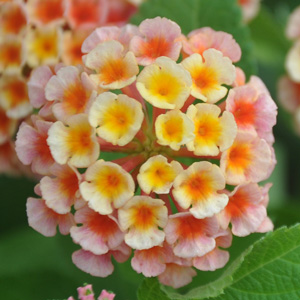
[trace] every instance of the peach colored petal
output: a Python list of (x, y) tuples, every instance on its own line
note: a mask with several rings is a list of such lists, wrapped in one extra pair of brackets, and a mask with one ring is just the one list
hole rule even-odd
[(125, 232), (125, 240), (126, 244), (135, 249), (141, 250), (148, 249), (161, 244), (164, 241), (165, 235), (163, 231), (158, 228), (165, 228), (168, 218), (167, 209), (164, 205), (164, 202), (160, 200), (145, 196), (133, 196), (118, 212), (118, 216), (121, 230)]
[(87, 115), (83, 114), (78, 114), (70, 117), (66, 120), (67, 128), (62, 122), (58, 121), (53, 124), (49, 130), (49, 136), (47, 140), (52, 155), (56, 162), (60, 164), (64, 164), (69, 163), (69, 164), (79, 168), (83, 167), (87, 167), (91, 164), (96, 161), (99, 156), (100, 151), (100, 147), (97, 141), (94, 129), (89, 124)]
[(57, 100), (58, 102), (53, 105), (53, 113), (56, 118), (61, 121), (66, 122), (67, 118), (73, 115), (83, 113), (87, 113), (91, 105), (97, 94), (96, 87), (93, 83), (89, 78), (87, 73), (80, 70), (80, 68), (72, 66), (67, 66), (59, 69), (56, 75), (52, 76), (48, 82), (45, 89), (45, 93), (46, 99), (50, 101)]
[(269, 176), (269, 172), (274, 166), (274, 161), (272, 155), (271, 148), (265, 140), (259, 138), (256, 133), (238, 131), (236, 139), (232, 146), (221, 154), (220, 167), (224, 173), (228, 184), (238, 185), (248, 181), (257, 182), (264, 180)]
[(25, 4), (21, 2), (21, 3), (17, 2), (13, 1), (15, 2), (7, 3), (1, 3), (0, 12), (0, 34), (7, 35), (11, 34), (15, 35), (20, 34), (24, 31), (27, 25), (27, 16), (26, 11)]
[(27, 0), (27, 10), (29, 14), (30, 21), (38, 26), (44, 26), (50, 24), (60, 25), (64, 23), (65, 5), (65, 0)]
[(180, 53), (181, 47), (181, 42), (177, 41), (181, 34), (181, 30), (179, 26), (174, 22), (165, 18), (157, 17), (153, 19), (147, 19), (142, 22), (139, 27), (139, 31), (145, 36), (134, 36), (131, 41), (130, 45), (130, 49), (135, 55), (139, 64), (145, 66), (150, 64), (154, 62), (158, 57), (163, 56), (168, 57), (175, 61), (178, 59)]
[(232, 113), (226, 111), (219, 117), (221, 110), (218, 106), (212, 104), (201, 103), (188, 106), (187, 115), (194, 123), (194, 132), (195, 138), (187, 144), (187, 149), (194, 152), (197, 155), (205, 155), (214, 156), (219, 154), (219, 151), (223, 151), (229, 148), (233, 143), (237, 133), (237, 126)]
[(230, 58), (231, 62), (236, 62), (240, 60), (241, 56), (241, 49), (237, 42), (234, 39), (231, 34), (221, 31), (216, 31), (208, 27), (204, 27), (199, 29), (194, 30), (188, 34), (187, 39), (183, 39), (183, 50), (186, 54), (190, 55), (194, 53), (198, 53), (202, 55), (203, 52), (208, 49), (213, 48), (222, 52), (224, 56)]
[(159, 115), (156, 119), (155, 124), (155, 131), (157, 139), (157, 142), (161, 145), (169, 146), (172, 150), (179, 150), (181, 146), (190, 142), (194, 139), (194, 125), (191, 119), (186, 115), (180, 111), (175, 109), (167, 112), (167, 113)]
[(175, 288), (179, 288), (188, 284), (191, 282), (193, 277), (197, 275), (196, 271), (190, 267), (182, 266), (177, 264), (171, 263), (166, 265), (166, 269), (163, 273), (158, 276), (159, 281), (163, 284)]
[(77, 224), (83, 224), (79, 227), (72, 227), (70, 231), (71, 236), (74, 242), (78, 244), (85, 250), (89, 251), (97, 255), (101, 255), (107, 253), (109, 250), (114, 249), (121, 245), (124, 240), (124, 234), (120, 230), (117, 222), (115, 218), (111, 216), (103, 216), (87, 207), (84, 207), (75, 212), (75, 220)]
[(31, 197), (27, 199), (27, 205), (26, 203), (28, 220), (30, 226), (37, 231), (46, 236), (52, 236), (56, 235), (56, 228), (58, 225), (60, 230), (61, 234), (65, 235), (69, 234), (70, 229), (74, 224), (73, 215), (69, 213), (60, 215), (56, 213), (52, 210), (47, 207), (43, 199), (37, 199)]
[(223, 98), (227, 93), (227, 88), (222, 85), (225, 84), (230, 85), (234, 82), (236, 74), (235, 68), (229, 58), (224, 56), (220, 51), (213, 49), (209, 49), (204, 51), (202, 55), (195, 53), (183, 60), (181, 64), (184, 68), (190, 72), (193, 82), (191, 93), (191, 95), (206, 102), (214, 103)]
[(145, 67), (138, 76), (136, 86), (143, 98), (155, 107), (165, 109), (173, 109), (177, 108), (180, 109), (190, 95), (190, 93), (192, 82), (190, 74), (181, 65), (177, 64), (171, 59), (167, 57), (158, 57), (154, 63)]
[(45, 104), (46, 103), (45, 92), (45, 87), (51, 77), (52, 77), (53, 73), (51, 69), (47, 66), (40, 66), (32, 71), (31, 74), (30, 78), (27, 84), (28, 86), (28, 94), (31, 105), (35, 108), (39, 108)]
[(98, 161), (89, 166), (85, 174), (85, 180), (80, 185), (80, 190), (83, 197), (92, 209), (104, 215), (110, 214), (113, 212), (113, 208), (121, 208), (134, 194), (135, 185), (133, 179), (130, 174), (117, 164), (110, 162), (106, 162), (102, 160), (98, 160)]
[(0, 39), (0, 71), (1, 73), (10, 74), (20, 74), (26, 59), (26, 54), (23, 48), (22, 38), (14, 36), (9, 36), (4, 39), (5, 40)]
[(137, 177), (138, 182), (142, 190), (148, 194), (150, 194), (152, 191), (158, 194), (168, 194), (176, 177), (183, 169), (181, 165), (176, 161), (171, 161), (169, 164), (167, 158), (161, 155), (156, 155), (148, 159), (140, 168), (139, 173)]
[(0, 77), (0, 105), (6, 112), (7, 116), (11, 118), (18, 119), (22, 118), (28, 115), (32, 111), (32, 107), (29, 102), (28, 95), (27, 87), (25, 78), (18, 76), (9, 76), (8, 75)]
[(40, 182), (40, 186), (43, 198), (45, 199), (47, 206), (59, 214), (63, 214), (71, 211), (71, 207), (75, 201), (78, 197), (80, 177), (81, 177), (77, 170), (66, 165), (62, 165), (54, 164), (50, 169), (50, 173), (55, 176), (54, 178), (48, 177), (43, 177)]
[(90, 77), (96, 84), (103, 88), (108, 89), (119, 89), (131, 84), (135, 80), (137, 75), (139, 71), (137, 63), (134, 54), (130, 51), (125, 54), (123, 45), (119, 42), (114, 40), (110, 40), (97, 45), (94, 49), (87, 54), (85, 60), (85, 65), (89, 68), (96, 71), (96, 74), (91, 74)]
[(227, 205), (228, 197), (226, 194), (217, 192), (225, 188), (225, 179), (221, 169), (217, 166), (206, 161), (192, 163), (192, 165), (177, 176), (173, 184), (173, 192), (174, 198), (182, 209), (188, 209), (194, 217), (200, 219), (210, 217), (219, 212)]
[(49, 169), (54, 163), (54, 161), (47, 143), (48, 131), (52, 123), (40, 120), (37, 120), (34, 127), (31, 126), (24, 122), (21, 125), (17, 134), (16, 143), (16, 151), (19, 158), (23, 164), (28, 165), (32, 165), (33, 172), (44, 175), (49, 175)]
[(116, 145), (123, 146), (129, 143), (134, 137), (140, 129), (144, 118), (144, 115), (141, 104), (136, 100), (125, 95), (117, 95), (110, 92), (106, 92), (99, 95), (93, 103), (89, 111), (89, 121), (92, 126), (96, 128), (97, 135), (106, 141)]
[(165, 229), (166, 237), (166, 241), (173, 247), (173, 251), (176, 256), (184, 258), (191, 258), (197, 256), (202, 256), (211, 251), (215, 248), (216, 244), (214, 236), (217, 232), (219, 228), (219, 225), (216, 218), (197, 219), (193, 217), (190, 213), (178, 213), (169, 217), (168, 223)]
[(26, 35), (25, 44), (26, 44), (27, 60), (28, 65), (32, 68), (36, 67), (43, 64), (48, 65), (55, 64), (59, 62), (60, 57), (61, 53), (62, 31), (61, 27), (53, 27), (43, 27), (29, 28)]
[(72, 255), (72, 260), (75, 265), (81, 270), (93, 276), (100, 277), (106, 277), (112, 274), (114, 267), (111, 261), (110, 256), (112, 256), (108, 253), (103, 255), (96, 255), (91, 252), (82, 249), (75, 251)]
[(107, 15), (107, 2), (102, 0), (67, 0), (66, 17), (69, 24), (72, 29), (91, 29), (97, 27), (95, 26), (103, 25), (106, 19)]
[(135, 250), (134, 255), (131, 261), (131, 265), (134, 270), (138, 273), (142, 273), (145, 277), (152, 277), (157, 276), (164, 272), (166, 268), (166, 263), (170, 255), (172, 256), (171, 248), (166, 246), (162, 247), (160, 246), (156, 246), (149, 249), (143, 250)]

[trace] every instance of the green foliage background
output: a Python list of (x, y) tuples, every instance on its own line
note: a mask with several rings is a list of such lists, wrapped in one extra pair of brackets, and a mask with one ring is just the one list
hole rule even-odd
[[(116, 265), (115, 272), (108, 279), (94, 278), (80, 271), (72, 264), (71, 253), (79, 248), (71, 242), (71, 238), (58, 235), (52, 238), (46, 238), (28, 227), (25, 209), (27, 196), (34, 196), (33, 190), (34, 182), (24, 178), (9, 178), (2, 175), (0, 179), (0, 283), (1, 299), (16, 300), (64, 299), (71, 295), (76, 296), (76, 288), (86, 282), (93, 284), (97, 295), (103, 288), (113, 290), (117, 295), (116, 299), (129, 300), (137, 299), (136, 292), (144, 277), (137, 274), (130, 268), (130, 262)], [(284, 73), (284, 60), (291, 43), (284, 37), (284, 29), (288, 15), (295, 6), (300, 4), (293, 0), (265, 0), (258, 16), (247, 27), (241, 24), (239, 8), (234, 4), (235, 0), (149, 0), (132, 20), (137, 25), (146, 17), (152, 17), (159, 15), (168, 17), (179, 23), (184, 33), (203, 26), (210, 26), (217, 30), (227, 31), (233, 34), (243, 48), (243, 57), (240, 66), (245, 69), (247, 75), (258, 74), (267, 85), (276, 101), (276, 83), (280, 75)], [(283, 225), (291, 225), (300, 221), (299, 213), (300, 209), (300, 138), (294, 135), (290, 116), (279, 107), (278, 123), (275, 129), (276, 140), (275, 147), (278, 163), (270, 180), (274, 184), (271, 190), (269, 213), (277, 228)], [(183, 294), (192, 289), (216, 280), (227, 279), (226, 274), (236, 276), (232, 262), (246, 249), (264, 235), (254, 234), (245, 238), (235, 238), (231, 250), (231, 261), (225, 269), (214, 272), (200, 272), (190, 285), (179, 290)], [(275, 247), (285, 243), (288, 247), (293, 241), (295, 245), (293, 250), (282, 250), (290, 254), (285, 258), (292, 261), (279, 264), (275, 261), (274, 267), (289, 268), (299, 256), (299, 228), (295, 227), (289, 230), (283, 228), (275, 234), (279, 244), (272, 244), (273, 235), (255, 245), (252, 256), (257, 255), (264, 251), (263, 245)], [(145, 281), (139, 291), (139, 299), (170, 299), (179, 296), (169, 289), (161, 290), (156, 279)], [(297, 299), (293, 295), (286, 298), (251, 297), (244, 294), (237, 296), (230, 290), (229, 298), (222, 296), (216, 299)], [(293, 273), (285, 273), (286, 280), (294, 274), (299, 281), (299, 269), (293, 269)], [(256, 276), (267, 276), (259, 274)]]

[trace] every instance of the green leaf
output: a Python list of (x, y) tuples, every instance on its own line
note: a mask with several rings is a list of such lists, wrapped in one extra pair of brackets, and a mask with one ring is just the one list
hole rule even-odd
[[(235, 260), (219, 279), (211, 283), (194, 289), (184, 295), (179, 294), (173, 289), (167, 287), (161, 286), (161, 291), (158, 291), (159, 287), (158, 283), (152, 279), (144, 282), (140, 293), (147, 291), (142, 289), (151, 286), (157, 296), (151, 299), (169, 299), (167, 298), (161, 298), (166, 295), (171, 299), (190, 299), (204, 299), (227, 300), (237, 299), (240, 300), (283, 300), (281, 299), (295, 300), (300, 298), (300, 288), (299, 284), (300, 272), (300, 223), (290, 228), (283, 227), (267, 235), (255, 243), (244, 252), (239, 258)], [(152, 298), (139, 298), (139, 300), (150, 299)]]
[(218, 31), (224, 31), (232, 34), (241, 47), (242, 51), (242, 58), (238, 65), (245, 71), (248, 76), (256, 72), (256, 65), (254, 57), (252, 53), (252, 47), (250, 33), (247, 27), (241, 23), (241, 12), (236, 0), (153, 0), (149, 0), (140, 6), (139, 11), (132, 19), (131, 22), (137, 25), (147, 18), (152, 18), (159, 16), (168, 18), (176, 22), (181, 28), (183, 33), (186, 34), (195, 29), (208, 26)]
[(160, 289), (160, 285), (157, 279), (155, 278), (146, 278), (142, 283), (137, 292), (137, 294), (138, 300), (170, 300), (170, 298)]

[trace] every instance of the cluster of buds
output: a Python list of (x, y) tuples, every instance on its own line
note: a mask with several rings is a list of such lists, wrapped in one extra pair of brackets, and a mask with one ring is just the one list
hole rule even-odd
[(233, 65), (241, 58), (241, 49), (230, 34), (206, 27), (195, 30), (184, 36), (179, 26), (169, 19), (157, 17), (142, 22), (139, 26), (109, 27), (98, 27), (82, 44), (84, 66), (57, 66), (53, 69), (41, 67), (34, 71), (28, 87), (31, 102), (40, 110), (27, 122), (22, 123), (17, 135), (16, 148), (19, 159), (26, 165), (31, 165), (32, 171), (44, 176), (34, 190), (40, 198), (27, 198), (27, 213), (30, 226), (45, 236), (54, 236), (58, 226), (61, 233), (69, 235), (82, 248), (73, 253), (72, 260), (77, 267), (93, 276), (106, 277), (113, 272), (112, 255), (117, 262), (123, 262), (131, 258), (132, 269), (148, 277), (157, 276), (161, 283), (177, 288), (188, 284), (196, 274), (196, 270), (213, 270), (224, 267), (230, 257), (226, 248), (231, 246), (232, 235), (241, 236), (272, 230), (273, 225), (266, 212), (270, 184), (259, 186), (259, 182), (268, 178), (276, 162), (274, 153), (272, 128), (276, 122), (277, 108), (263, 82), (253, 75), (247, 83), (243, 71)]
[(0, 173), (16, 174), (27, 170), (21, 167), (14, 151), (14, 143), (13, 138), (21, 121), (31, 113), (33, 108), (28, 99), (27, 82), (31, 69), (41, 65), (50, 65), (62, 62), (67, 65), (81, 64), (81, 45), (85, 39), (96, 27), (108, 24), (121, 24), (127, 21), (132, 14), (136, 11), (138, 2), (127, 0), (31, 0), (25, 1), (18, 0), (0, 1)]
[[(92, 287), (93, 286), (89, 284), (82, 287), (77, 288), (78, 295), (78, 299), (81, 300), (95, 300), (95, 296)], [(97, 300), (112, 300), (115, 298), (115, 294), (111, 292), (107, 292), (106, 290), (102, 290), (102, 291)], [(75, 300), (72, 296), (67, 299), (68, 300)]]
[(300, 135), (300, 6), (296, 8), (289, 18), (286, 30), (286, 36), (293, 41), (293, 45), (289, 51), (286, 58), (286, 65), (287, 74), (281, 77), (278, 83), (278, 99), (282, 105), (288, 112), (292, 114), (295, 128), (296, 132)]

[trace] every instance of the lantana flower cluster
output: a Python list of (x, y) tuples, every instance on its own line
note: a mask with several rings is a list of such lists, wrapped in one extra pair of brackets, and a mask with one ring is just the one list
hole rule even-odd
[(292, 115), (295, 129), (298, 135), (300, 135), (300, 5), (293, 12), (290, 16), (287, 25), (286, 32), (286, 36), (293, 41), (293, 44), (287, 55), (285, 65), (287, 72), (287, 74), (281, 77), (278, 83), (278, 98), (282, 106)]
[[(82, 287), (77, 288), (78, 295), (78, 299), (81, 300), (95, 300), (95, 295), (91, 284), (87, 284)], [(112, 300), (115, 298), (115, 294), (111, 292), (105, 291), (107, 290), (103, 290), (97, 299), (98, 300)], [(75, 300), (74, 297), (70, 296), (67, 300)]]
[(52, 65), (61, 62), (67, 65), (81, 64), (81, 45), (85, 39), (96, 27), (107, 24), (124, 24), (136, 10), (141, 1), (119, 0), (13, 0), (9, 1), (0, 1), (0, 172), (9, 174), (28, 173), (25, 169), (21, 167), (14, 151), (14, 136), (21, 121), (31, 113), (33, 109), (28, 97), (27, 81), (32, 69), (41, 65)]
[(121, 263), (131, 258), (131, 268), (147, 277), (157, 276), (161, 283), (177, 288), (188, 284), (196, 274), (195, 270), (212, 271), (223, 267), (228, 261), (232, 235), (241, 236), (272, 230), (273, 224), (267, 215), (268, 193), (271, 184), (258, 185), (270, 176), (276, 162), (274, 153), (272, 128), (276, 122), (277, 108), (263, 82), (253, 75), (247, 83), (244, 72), (233, 64), (241, 59), (241, 48), (230, 34), (207, 27), (194, 30), (185, 36), (178, 25), (169, 19), (158, 17), (144, 20), (139, 26), (109, 27), (98, 27), (82, 44), (84, 66), (57, 66), (53, 69), (39, 68), (33, 74), (28, 88), (31, 102), (39, 103), (40, 110), (30, 121), (22, 124), (17, 135), (16, 148), (19, 159), (26, 165), (30, 165), (33, 171), (43, 176), (34, 190), (39, 197), (26, 200), (29, 225), (45, 236), (55, 236), (58, 227), (62, 234), (69, 234), (80, 249), (73, 253), (72, 260), (77, 267), (93, 276), (106, 277), (113, 272), (112, 258)]

